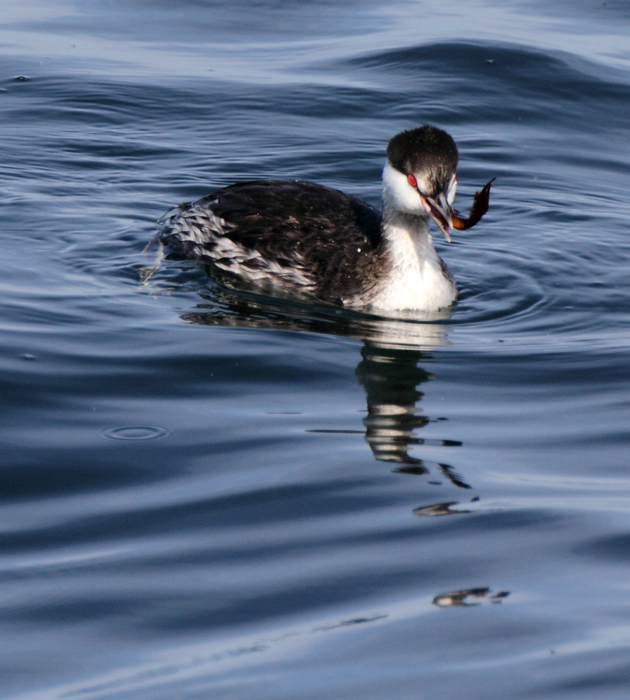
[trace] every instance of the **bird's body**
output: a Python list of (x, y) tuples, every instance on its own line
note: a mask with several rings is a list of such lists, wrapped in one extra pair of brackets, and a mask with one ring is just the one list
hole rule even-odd
[(431, 311), (450, 306), (456, 300), (457, 288), (450, 273), (435, 250), (429, 230), (430, 218), (435, 219), (446, 236), (455, 213), (450, 207), (455, 191), (456, 146), (449, 135), (434, 127), (424, 127), (399, 135), (390, 141), (383, 179), (383, 214), (365, 202), (339, 191), (308, 182), (269, 180), (246, 182), (222, 188), (198, 201), (172, 209), (160, 221), (159, 240), (178, 253), (253, 284), (267, 292), (292, 293), (350, 307), (370, 307), (383, 310), (411, 309)]

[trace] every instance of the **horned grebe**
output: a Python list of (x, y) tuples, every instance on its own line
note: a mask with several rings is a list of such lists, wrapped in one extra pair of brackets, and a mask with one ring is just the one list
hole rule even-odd
[(305, 295), (325, 302), (352, 307), (370, 307), (386, 311), (407, 309), (432, 311), (451, 306), (458, 292), (453, 276), (435, 250), (428, 226), (432, 217), (450, 242), (449, 228), (466, 229), (478, 222), (488, 207), (491, 180), (476, 197), (469, 217), (465, 220), (451, 207), (456, 189), (457, 148), (451, 136), (436, 127), (424, 126), (395, 135), (389, 142), (383, 176), (383, 215), (365, 202), (343, 192), (309, 182), (270, 180), (244, 182), (220, 189), (199, 200), (172, 209), (161, 218), (158, 239), (178, 253), (237, 276), (273, 294), (274, 290)]

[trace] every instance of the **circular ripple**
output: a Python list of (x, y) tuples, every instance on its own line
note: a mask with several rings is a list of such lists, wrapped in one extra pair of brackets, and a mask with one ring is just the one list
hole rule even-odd
[(106, 437), (117, 440), (128, 440), (133, 441), (150, 440), (162, 438), (167, 436), (171, 433), (167, 429), (156, 426), (122, 426), (106, 430), (104, 433)]

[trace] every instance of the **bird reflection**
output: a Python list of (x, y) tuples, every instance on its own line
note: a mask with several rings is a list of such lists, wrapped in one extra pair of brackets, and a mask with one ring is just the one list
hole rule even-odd
[[(434, 516), (451, 515), (471, 513), (473, 510), (465, 507), (461, 507), (459, 501), (452, 501), (424, 506), (414, 509), (413, 514), (420, 516)], [(477, 497), (473, 497), (470, 502), (475, 502), (480, 499)]]
[[(461, 442), (440, 440), (427, 441), (414, 435), (414, 431), (425, 427), (431, 420), (416, 407), (423, 395), (417, 386), (436, 378), (417, 365), (422, 359), (421, 351), (402, 346), (385, 345), (365, 339), (361, 352), (362, 359), (357, 366), (356, 375), (359, 382), (365, 389), (367, 404), (367, 414), (363, 421), (365, 428), (365, 438), (376, 460), (401, 464), (395, 471), (401, 473), (421, 475), (431, 473), (426, 461), (409, 455), (409, 448), (413, 445), (431, 444), (446, 447), (460, 446)], [(454, 485), (466, 489), (471, 488), (449, 464), (437, 463), (438, 470)]]
[(422, 383), (435, 378), (418, 366), (418, 353), (412, 350), (389, 347), (383, 348), (366, 340), (361, 350), (362, 359), (355, 370), (356, 377), (365, 390), (367, 403), (367, 414), (363, 421), (365, 428), (365, 438), (377, 460), (411, 465), (412, 473), (428, 473), (421, 460), (410, 456), (408, 452), (409, 446), (414, 442), (413, 431), (427, 425), (430, 420), (415, 407), (424, 394), (416, 388)]
[[(408, 318), (404, 313), (398, 318), (383, 318), (335, 307), (323, 307), (288, 299), (262, 297), (256, 294), (217, 289), (192, 311), (182, 314), (181, 318), (193, 324), (316, 332), (362, 339), (361, 358), (354, 373), (366, 396), (367, 413), (363, 420), (364, 431), (314, 429), (308, 432), (327, 433), (362, 432), (375, 459), (395, 466), (393, 471), (405, 475), (418, 475), (431, 477), (430, 485), (442, 485), (445, 481), (459, 489), (469, 490), (472, 486), (447, 462), (430, 462), (411, 454), (410, 449), (424, 445), (443, 448), (459, 447), (461, 443), (453, 440), (423, 439), (416, 434), (430, 423), (447, 418), (431, 419), (418, 408), (424, 393), (418, 387), (436, 378), (420, 366), (434, 349), (447, 344), (445, 326), (438, 321), (448, 317), (448, 312), (417, 320), (417, 314)], [(452, 515), (467, 512), (454, 501), (419, 507), (413, 511), (418, 515)]]
[(501, 591), (491, 594), (491, 590), (487, 587), (481, 588), (471, 588), (438, 595), (434, 597), (433, 604), (439, 607), (465, 607), (479, 605), (484, 601), (494, 604), (501, 603), (503, 599), (509, 596), (510, 591)]

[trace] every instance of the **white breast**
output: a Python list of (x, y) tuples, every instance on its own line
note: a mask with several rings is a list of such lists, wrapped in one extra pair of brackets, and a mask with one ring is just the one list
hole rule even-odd
[(411, 227), (408, 221), (385, 223), (384, 234), (388, 241), (391, 264), (390, 272), (379, 286), (370, 303), (373, 307), (389, 311), (403, 309), (434, 311), (450, 306), (455, 300), (457, 295), (457, 288), (450, 275), (445, 274), (442, 264), (433, 246), (432, 239), (428, 231), (429, 221), (415, 218), (419, 227)]

